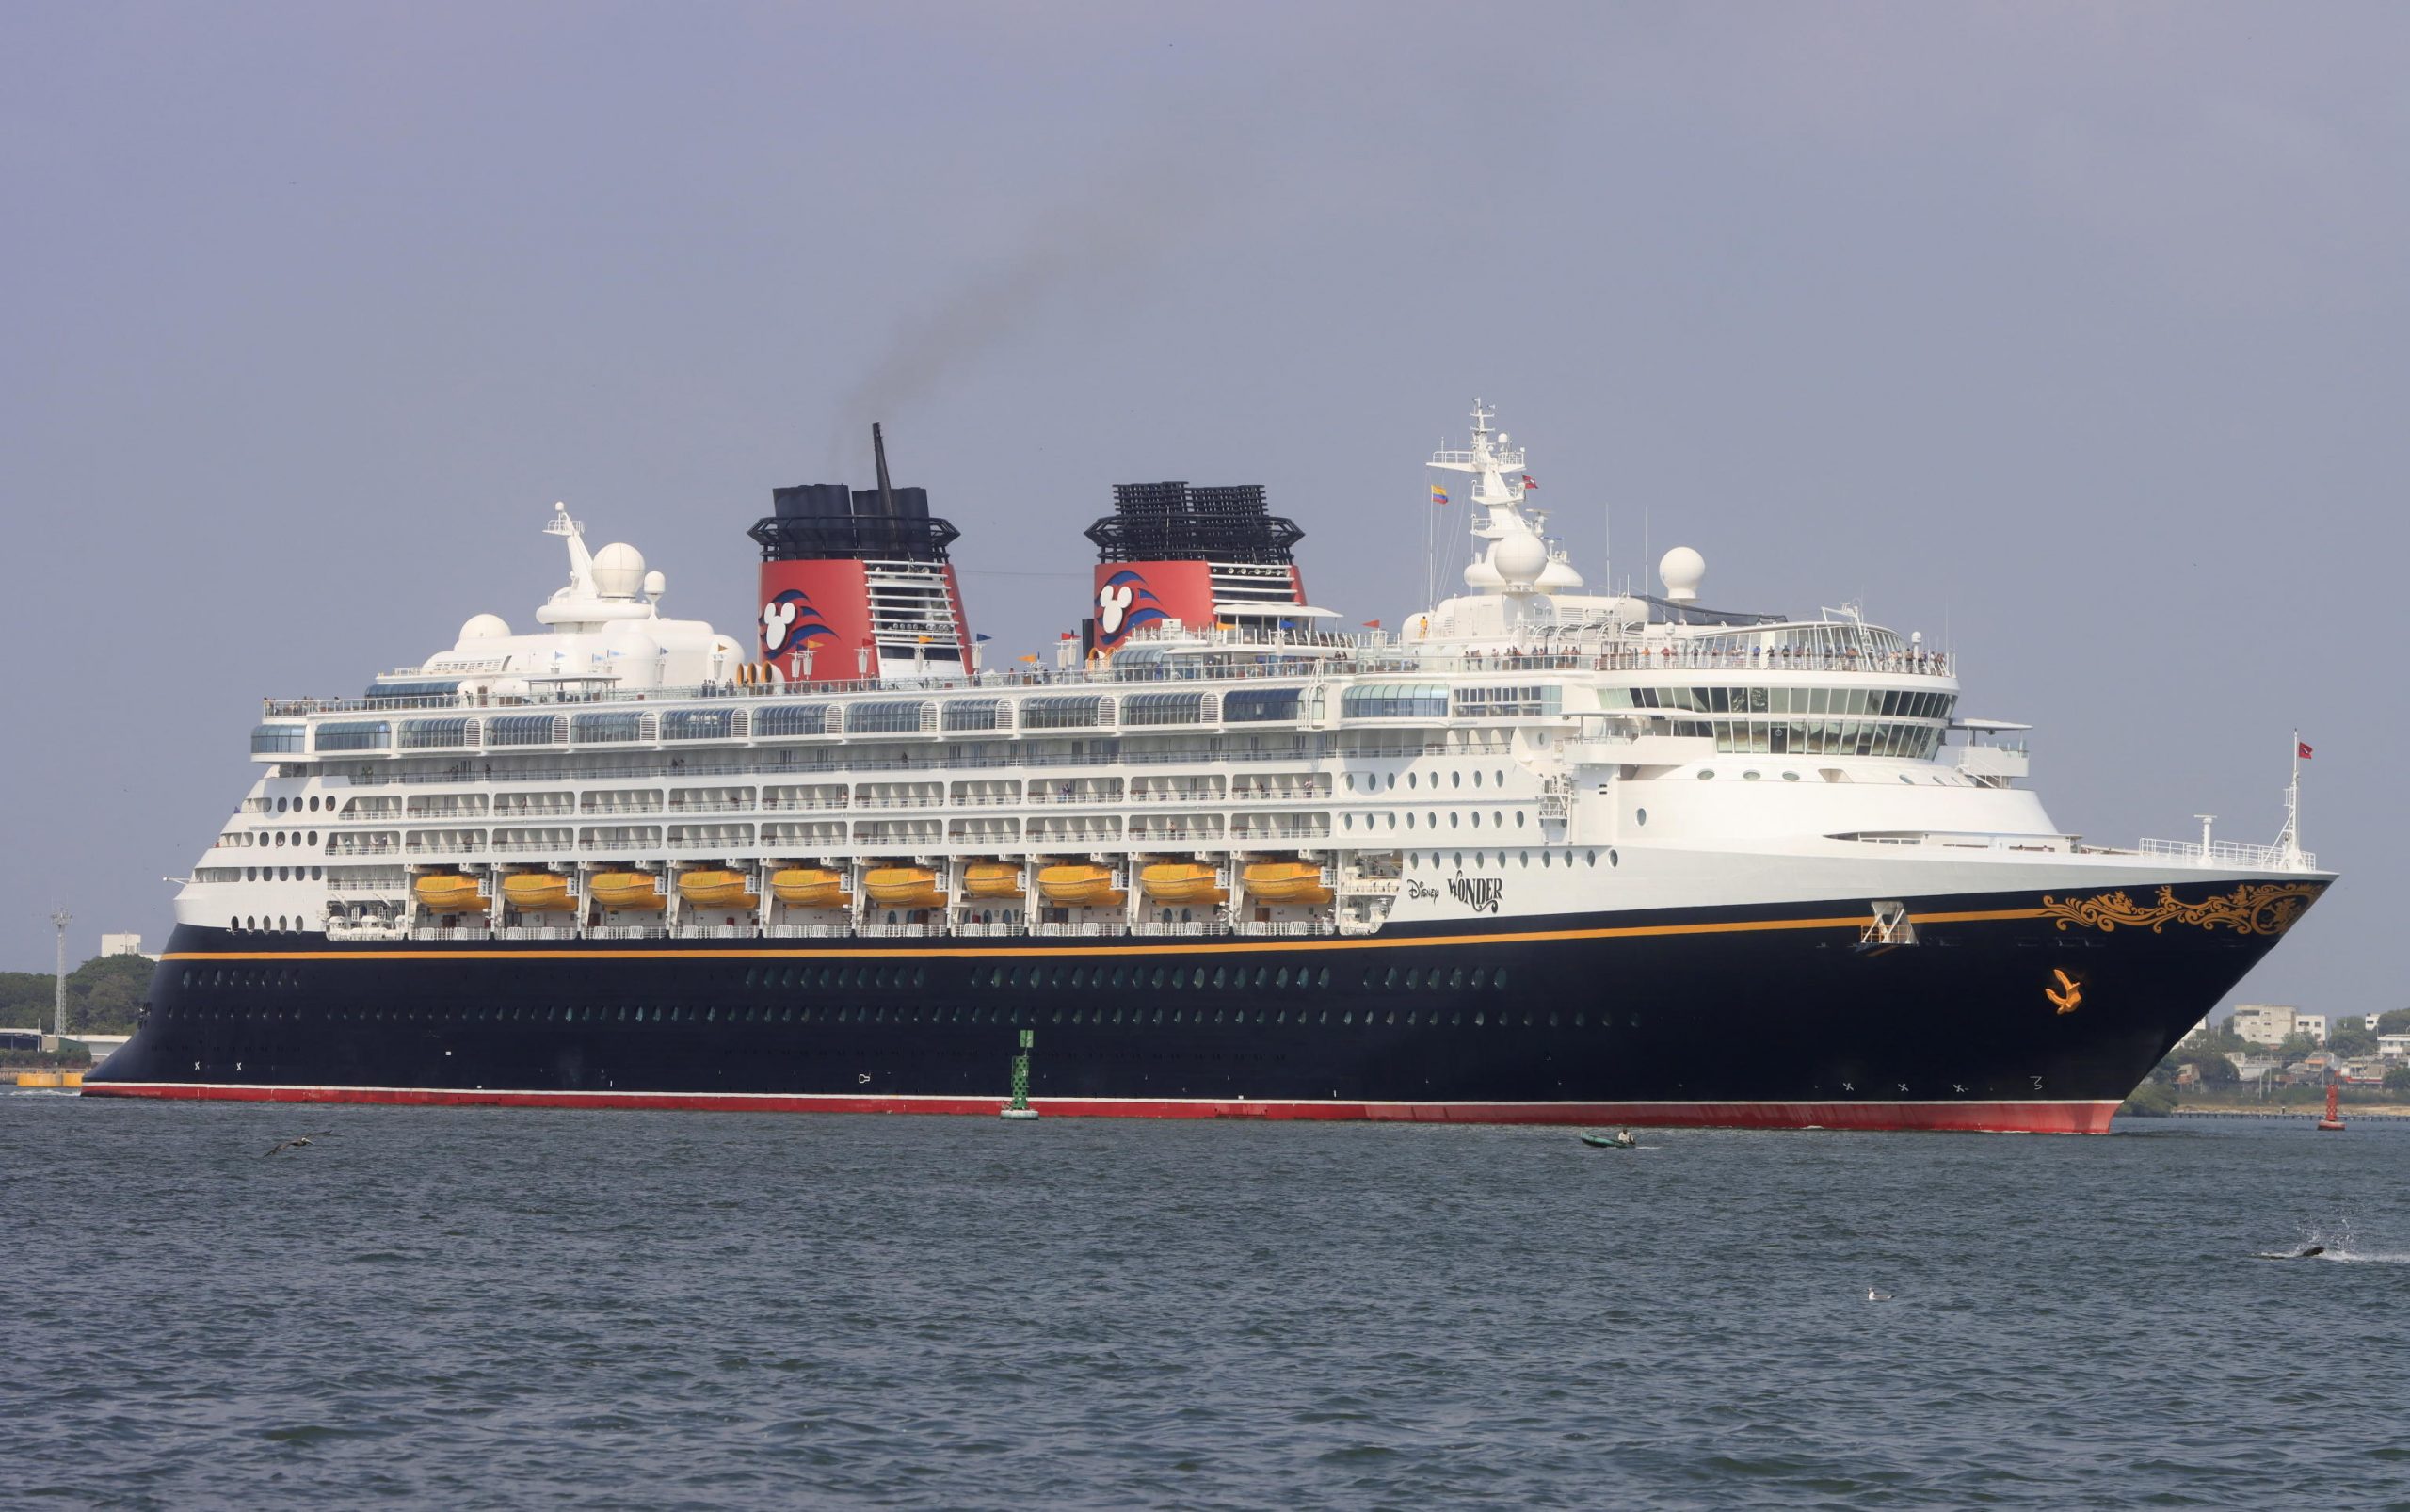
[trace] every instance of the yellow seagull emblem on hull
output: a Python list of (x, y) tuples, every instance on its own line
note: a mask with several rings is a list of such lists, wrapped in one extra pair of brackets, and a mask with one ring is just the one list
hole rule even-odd
[(2045, 987), (2045, 997), (2055, 1005), (2058, 1014), (2063, 1015), (2075, 1011), (2081, 1004), (2083, 996), (2081, 987), (2063, 970), (2054, 968), (2052, 973), (2059, 985), (2058, 990)]

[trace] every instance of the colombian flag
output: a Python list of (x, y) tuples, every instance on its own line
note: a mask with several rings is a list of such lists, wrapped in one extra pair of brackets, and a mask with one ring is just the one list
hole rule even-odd
[(1441, 485), (1434, 484), (1430, 488), (1430, 495), (1431, 503), (1435, 506), (1446, 506), (1450, 501), (1449, 495)]

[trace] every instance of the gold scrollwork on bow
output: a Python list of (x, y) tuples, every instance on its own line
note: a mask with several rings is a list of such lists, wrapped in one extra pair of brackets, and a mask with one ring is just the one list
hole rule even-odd
[(2046, 894), (2042, 901), (2042, 914), (2054, 919), (2062, 932), (2072, 924), (2110, 932), (2120, 926), (2145, 927), (2159, 933), (2171, 922), (2209, 929), (2229, 928), (2240, 934), (2282, 935), (2316, 898), (2319, 890), (2310, 884), (2241, 884), (2230, 894), (2217, 894), (2191, 904), (2176, 898), (2173, 886), (2161, 886), (2155, 904), (2136, 904), (2125, 891), (2061, 901)]

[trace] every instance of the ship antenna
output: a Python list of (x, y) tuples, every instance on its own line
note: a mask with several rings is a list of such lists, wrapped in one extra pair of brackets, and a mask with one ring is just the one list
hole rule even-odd
[(874, 422), (872, 428), (881, 514), (891, 518), (894, 515), (893, 496), (884, 446), (881, 423)]

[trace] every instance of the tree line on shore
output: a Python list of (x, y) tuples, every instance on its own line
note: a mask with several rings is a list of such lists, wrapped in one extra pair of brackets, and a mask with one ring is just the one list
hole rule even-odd
[[(70, 1034), (122, 1035), (133, 1033), (156, 962), (142, 956), (95, 957), (71, 972), (67, 980), (67, 1020)], [(51, 1029), (54, 1018), (56, 977), (48, 973), (0, 972), (0, 1027)]]

